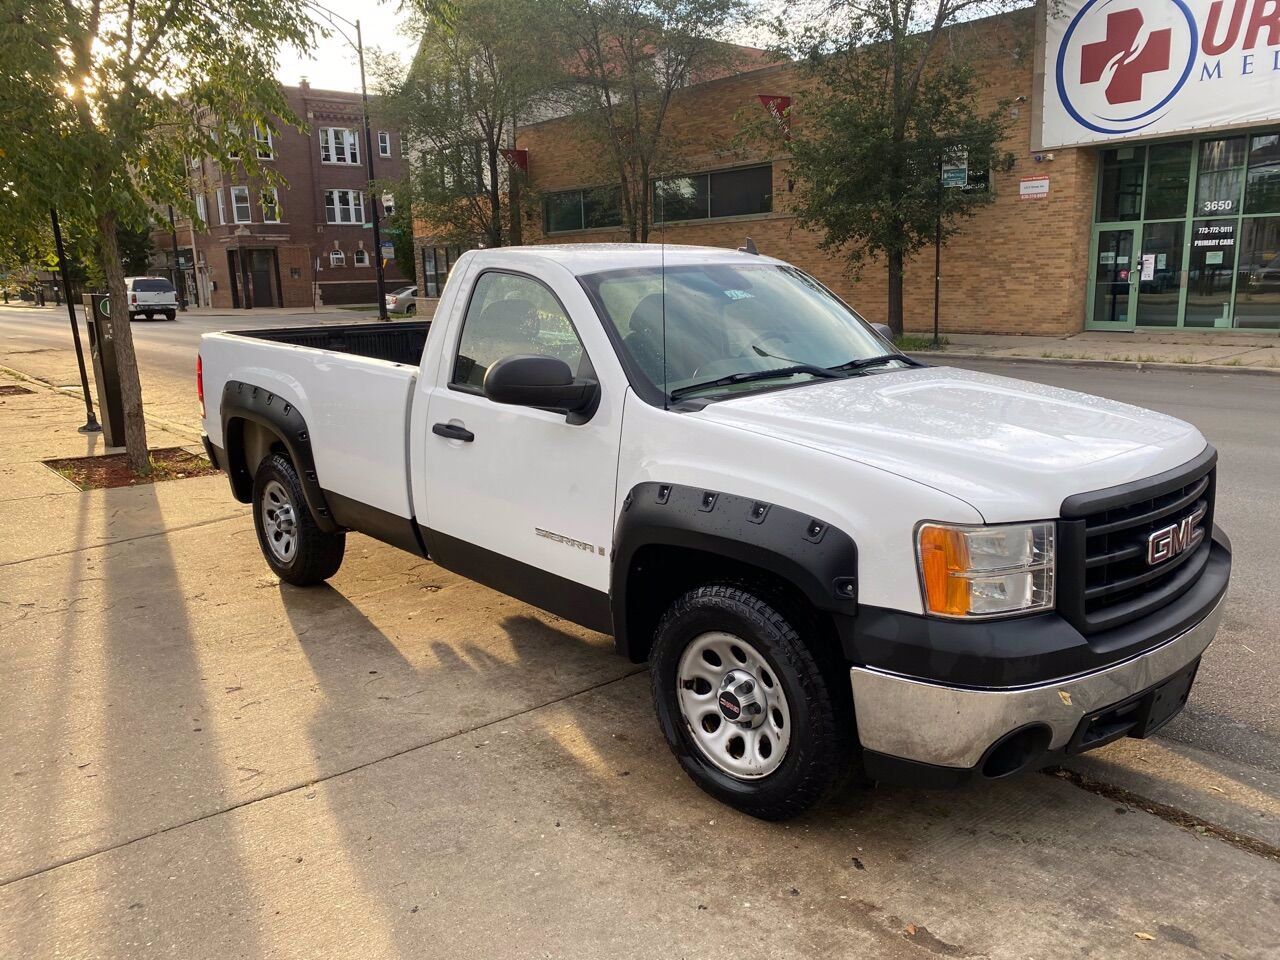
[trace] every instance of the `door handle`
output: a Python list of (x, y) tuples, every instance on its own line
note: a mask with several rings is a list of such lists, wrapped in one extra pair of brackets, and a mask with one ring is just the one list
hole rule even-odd
[(475, 438), (474, 433), (459, 425), (448, 423), (437, 423), (432, 426), (432, 431), (435, 435), (443, 437), (447, 439), (465, 442), (472, 442)]

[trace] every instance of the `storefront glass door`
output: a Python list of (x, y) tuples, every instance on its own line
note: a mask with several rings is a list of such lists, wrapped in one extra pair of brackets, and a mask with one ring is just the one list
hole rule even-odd
[(1128, 329), (1134, 325), (1134, 311), (1137, 301), (1137, 282), (1140, 274), (1134, 271), (1134, 254), (1137, 230), (1133, 228), (1100, 229), (1095, 234), (1094, 257), (1091, 284), (1090, 327), (1102, 329)]
[(1100, 148), (1086, 319), (1089, 329), (1155, 328), (1280, 330), (1280, 131), (1273, 130)]

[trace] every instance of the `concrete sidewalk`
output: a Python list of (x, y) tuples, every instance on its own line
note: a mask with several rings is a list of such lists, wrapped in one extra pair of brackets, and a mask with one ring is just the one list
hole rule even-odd
[[(754, 822), (708, 799), (683, 776), (658, 732), (642, 671), (614, 654), (611, 641), (487, 590), (385, 545), (351, 534), (344, 566), (329, 586), (302, 590), (278, 584), (260, 557), (248, 508), (231, 500), (222, 476), (83, 494), (31, 468), (17, 483), (0, 483), (0, 519), (14, 542), (0, 560), (0, 824), (0, 956), (32, 958), (270, 957), (631, 958), (713, 957), (747, 943), (761, 957), (1173, 958), (1275, 959), (1280, 948), (1280, 861), (1272, 852), (1278, 787), (1250, 770), (1157, 743), (1116, 744), (1092, 755), (1087, 775), (1114, 792), (1039, 774), (947, 793), (853, 789), (789, 825)], [(48, 390), (0, 400), (0, 437), (26, 467), (85, 438), (51, 433), (46, 408), (76, 400)]]
[[(924, 358), (945, 356), (1116, 363), (1144, 366), (1170, 366), (1180, 368), (1212, 367), (1220, 372), (1231, 370), (1280, 373), (1280, 334), (1215, 331), (1206, 333), (1137, 331), (1126, 333), (1087, 331), (1064, 337), (962, 334), (948, 334), (941, 350), (924, 349), (911, 351)], [(912, 341), (929, 338), (929, 333), (911, 333)]]

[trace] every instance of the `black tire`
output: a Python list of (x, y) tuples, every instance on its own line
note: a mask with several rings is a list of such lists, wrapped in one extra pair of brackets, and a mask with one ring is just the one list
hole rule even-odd
[[(268, 564), (280, 579), (295, 586), (308, 586), (321, 583), (336, 574), (342, 563), (345, 549), (345, 532), (328, 533), (318, 528), (307, 505), (298, 474), (287, 456), (277, 453), (264, 458), (255, 475), (253, 491), (253, 517), (260, 547)], [(293, 546), (284, 556), (279, 555), (269, 540), (274, 538), (267, 528), (273, 526), (273, 519), (267, 516), (272, 509), (267, 500), (269, 492), (280, 498), (280, 490), (292, 512)]]
[(168, 321), (176, 321), (176, 311), (172, 310), (168, 310), (163, 313), (164, 319)]
[(404, 312), (406, 316), (414, 316), (416, 313), (416, 303), (411, 303), (406, 306)]
[[(700, 587), (680, 597), (663, 616), (657, 628), (650, 659), (652, 693), (659, 722), (668, 743), (685, 772), (709, 795), (747, 814), (765, 820), (785, 820), (803, 812), (841, 785), (852, 771), (856, 737), (850, 697), (839, 684), (841, 671), (834, 661), (827, 663), (805, 644), (801, 631), (805, 621), (801, 615), (788, 615), (741, 584), (720, 583)], [(702, 634), (721, 631), (733, 634), (757, 649), (780, 684), (790, 707), (790, 742), (781, 764), (764, 778), (746, 780), (727, 773), (710, 761), (698, 745), (681, 710), (677, 692), (679, 662), (687, 646)]]

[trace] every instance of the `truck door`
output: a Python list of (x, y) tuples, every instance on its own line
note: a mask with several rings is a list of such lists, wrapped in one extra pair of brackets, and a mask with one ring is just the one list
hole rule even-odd
[[(599, 408), (586, 424), (571, 424), (564, 415), (540, 409), (492, 403), (481, 392), (487, 366), (514, 353), (559, 356), (579, 377), (597, 379), (591, 358), (560, 297), (543, 281), (514, 269), (488, 269), (471, 278), (452, 315), (463, 311), (460, 331), (456, 319), (448, 329), (441, 368), (428, 398), (425, 445), (426, 536), (430, 553), (443, 566), (572, 619), (602, 628), (573, 609), (581, 602), (607, 605), (618, 449), (621, 429), (622, 391), (603, 390)], [(587, 332), (603, 340), (603, 331), (595, 327)]]

